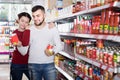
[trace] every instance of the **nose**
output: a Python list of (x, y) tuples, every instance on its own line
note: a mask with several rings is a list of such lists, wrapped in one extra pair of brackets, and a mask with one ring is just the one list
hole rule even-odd
[(37, 19), (37, 17), (34, 17), (33, 20), (36, 21)]

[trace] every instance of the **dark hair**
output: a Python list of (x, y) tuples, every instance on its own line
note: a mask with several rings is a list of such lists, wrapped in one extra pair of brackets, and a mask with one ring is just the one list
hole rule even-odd
[(22, 12), (18, 14), (18, 16), (19, 20), (22, 16), (28, 17), (26, 18), (29, 18), (29, 23), (31, 21), (31, 17), (29, 13), (25, 12)]
[(41, 10), (44, 12), (45, 12), (45, 8), (44, 7), (40, 5), (37, 5), (32, 8), (32, 12), (34, 12), (40, 9)]

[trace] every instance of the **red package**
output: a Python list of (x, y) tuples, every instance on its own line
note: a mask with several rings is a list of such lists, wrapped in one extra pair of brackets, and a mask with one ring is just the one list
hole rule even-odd
[(19, 39), (18, 38), (17, 34), (12, 34), (11, 39), (10, 38), (11, 43), (15, 45), (18, 44)]
[(52, 49), (54, 47), (52, 45), (48, 44), (47, 49)]

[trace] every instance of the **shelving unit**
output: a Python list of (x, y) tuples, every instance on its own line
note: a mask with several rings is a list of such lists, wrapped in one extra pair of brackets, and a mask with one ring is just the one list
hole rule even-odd
[(0, 52), (0, 63), (9, 63), (10, 61), (10, 52)]
[[(73, 18), (80, 15), (84, 15), (93, 14), (98, 12), (100, 13), (103, 9), (112, 8), (120, 8), (120, 2), (119, 2), (115, 1), (117, 2), (106, 4), (108, 5), (99, 6), (101, 7), (91, 8), (92, 9), (82, 11), (72, 14), (60, 16), (53, 18), (50, 20), (46, 20), (49, 22), (58, 22), (64, 20), (73, 19), (71, 18), (75, 19)], [(59, 52), (59, 54), (68, 58), (76, 61), (81, 60), (92, 65), (104, 70), (105, 71), (107, 71), (111, 73), (117, 73), (117, 67), (113, 67), (112, 65), (112, 67), (103, 63), (102, 63), (99, 61), (85, 57), (86, 56), (75, 54), (77, 53), (72, 53), (76, 56), (72, 56), (68, 53), (64, 51), (60, 51), (62, 52)], [(120, 41), (120, 37), (119, 35), (115, 35), (99, 34), (85, 34), (81, 33), (83, 34), (77, 33), (72, 32), (74, 33), (67, 32), (65, 33), (66, 32), (62, 33), (64, 32), (60, 33), (61, 36), (72, 37), (84, 38), (95, 39), (101, 39), (110, 41), (117, 42), (119, 43)], [(85, 80), (91, 80), (93, 79), (83, 73), (76, 70), (75, 69), (75, 74), (79, 76)], [(75, 80), (72, 78), (67, 77), (70, 76), (62, 70), (62, 69), (57, 66), (56, 65), (57, 70), (64, 75), (65, 75), (65, 77), (69, 80)]]
[(65, 15), (59, 17), (59, 16), (55, 18), (47, 20), (45, 21), (50, 22), (55, 22), (66, 18), (70, 18), (80, 15), (93, 13), (97, 12), (110, 7), (118, 7), (119, 9), (120, 5), (120, 2), (117, 2), (116, 0), (116, 2), (105, 5), (98, 7), (87, 10), (81, 11), (73, 14)]
[[(0, 26), (0, 63), (9, 63), (10, 61), (10, 56), (12, 52), (12, 49), (10, 49), (10, 35), (11, 31), (15, 28), (11, 26)], [(12, 28), (12, 29), (11, 30), (11, 28)]]
[(58, 53), (70, 59), (75, 60), (75, 57), (74, 57), (63, 51), (62, 51)]
[(57, 70), (61, 73), (69, 80), (75, 80), (73, 78), (60, 68), (57, 66), (55, 66)]
[(60, 33), (60, 35), (66, 36), (70, 36), (79, 37), (88, 38), (101, 39), (109, 40), (113, 41), (120, 42), (120, 36), (116, 35), (109, 35), (95, 34), (85, 34), (71, 33)]

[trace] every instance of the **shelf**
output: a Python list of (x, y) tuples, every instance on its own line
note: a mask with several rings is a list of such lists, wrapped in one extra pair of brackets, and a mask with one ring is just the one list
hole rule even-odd
[(70, 59), (75, 60), (75, 58), (67, 53), (63, 51), (61, 51), (58, 53)]
[(67, 36), (80, 37), (86, 38), (90, 38), (101, 39), (110, 40), (118, 42), (120, 42), (120, 36), (118, 35), (109, 35), (95, 34), (86, 34), (72, 33), (60, 33), (60, 35)]
[(53, 22), (67, 18), (68, 18), (80, 15), (86, 14), (90, 13), (88, 14), (93, 13), (94, 13), (102, 10), (110, 7), (119, 7), (120, 9), (120, 2), (116, 1), (113, 3), (108, 4), (98, 7), (87, 10), (81, 11), (73, 14), (67, 15), (63, 16), (65, 15), (59, 17), (53, 18), (55, 19), (47, 20), (47, 22)]
[(8, 54), (8, 55), (12, 52), (0, 52), (0, 55), (4, 55)]
[(76, 74), (85, 80), (93, 80), (91, 78), (81, 72), (77, 71), (75, 71), (75, 75)]
[(8, 36), (10, 36), (10, 34), (0, 34), (1, 37)]
[(102, 63), (96, 61), (88, 58), (84, 56), (76, 54), (75, 53), (75, 58), (80, 59), (91, 64), (103, 69), (103, 70), (107, 70), (107, 71), (116, 73), (115, 69), (116, 71), (116, 68), (112, 67), (111, 67)]
[(69, 80), (74, 80), (71, 76), (64, 71), (62, 69), (55, 65), (56, 69), (61, 73)]
[(9, 61), (9, 55), (7, 54), (0, 54), (0, 63), (8, 63)]

